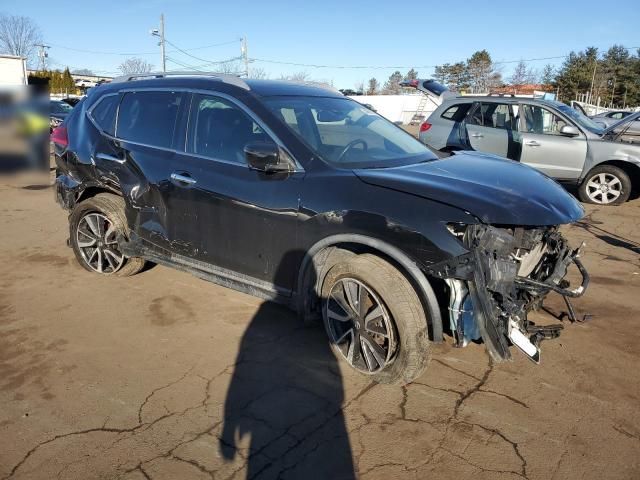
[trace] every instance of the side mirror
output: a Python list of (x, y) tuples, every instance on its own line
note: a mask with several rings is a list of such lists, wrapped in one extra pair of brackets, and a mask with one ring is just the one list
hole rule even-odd
[(250, 168), (268, 173), (277, 172), (285, 172), (290, 170), (288, 163), (281, 161), (279, 149), (276, 144), (267, 142), (254, 142), (247, 144), (244, 148), (244, 152)]
[(580, 132), (579, 131), (575, 126), (566, 125), (562, 127), (561, 128), (559, 133), (564, 136), (573, 137), (578, 136)]

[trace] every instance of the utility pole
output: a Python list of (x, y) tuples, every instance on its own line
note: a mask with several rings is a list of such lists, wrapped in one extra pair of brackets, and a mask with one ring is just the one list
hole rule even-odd
[(166, 65), (165, 42), (165, 35), (164, 20), (164, 16), (165, 15), (161, 14), (160, 19), (160, 42), (162, 62), (162, 69), (163, 73), (166, 72)]
[(158, 44), (161, 50), (161, 57), (162, 73), (166, 72), (166, 65), (165, 42), (164, 16), (164, 15), (161, 13), (160, 20), (160, 29), (153, 29), (149, 31), (152, 36), (156, 36), (160, 39)]
[(598, 58), (594, 59), (594, 68), (592, 77), (591, 86), (589, 94), (589, 101), (588, 103), (592, 104), (593, 91), (595, 78), (597, 65), (597, 59)]
[(46, 70), (46, 59), (48, 56), (48, 54), (46, 50), (50, 48), (50, 46), (43, 44), (37, 44), (34, 46), (38, 47), (38, 71), (42, 71)]
[(244, 73), (245, 77), (249, 78), (249, 63), (247, 47), (247, 41), (246, 36), (244, 36), (241, 41), (241, 56), (243, 60), (245, 69)]

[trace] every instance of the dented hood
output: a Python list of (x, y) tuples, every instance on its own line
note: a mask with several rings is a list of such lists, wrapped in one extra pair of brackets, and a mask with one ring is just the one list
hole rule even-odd
[(369, 184), (393, 189), (455, 206), (471, 213), (485, 223), (512, 225), (556, 225), (574, 222), (585, 214), (581, 204), (555, 181), (534, 169), (520, 163), (492, 155), (475, 152), (457, 152), (450, 157), (422, 163), (399, 167), (372, 169), (359, 169), (353, 171), (360, 179)]

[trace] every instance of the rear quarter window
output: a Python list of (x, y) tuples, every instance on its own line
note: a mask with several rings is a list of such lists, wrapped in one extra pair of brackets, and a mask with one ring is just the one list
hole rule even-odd
[(462, 121), (466, 116), (472, 104), (465, 103), (467, 104), (460, 104), (454, 105), (446, 109), (441, 115), (441, 117), (449, 120), (456, 121)]
[(184, 95), (178, 92), (162, 91), (157, 92), (151, 91), (141, 91), (139, 92), (130, 92), (125, 94), (120, 105), (117, 122), (117, 137), (126, 140), (152, 146), (164, 148), (171, 148), (178, 114)]
[(116, 112), (119, 100), (119, 95), (108, 95), (100, 99), (95, 107), (91, 110), (90, 114), (95, 123), (99, 126), (99, 128), (110, 135), (114, 135), (115, 127)]

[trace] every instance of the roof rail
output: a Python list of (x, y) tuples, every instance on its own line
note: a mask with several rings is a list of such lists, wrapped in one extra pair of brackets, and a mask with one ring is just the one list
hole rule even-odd
[(124, 75), (113, 79), (111, 83), (127, 82), (137, 80), (157, 78), (176, 77), (190, 77), (194, 76), (209, 77), (213, 79), (217, 79), (223, 82), (242, 88), (246, 90), (250, 90), (249, 86), (243, 79), (238, 76), (227, 74), (197, 71), (193, 72), (185, 71), (187, 72), (154, 72), (134, 74)]
[(486, 95), (488, 96), (493, 96), (506, 97), (504, 96), (516, 97), (516, 94), (512, 93), (505, 93), (491, 92)]

